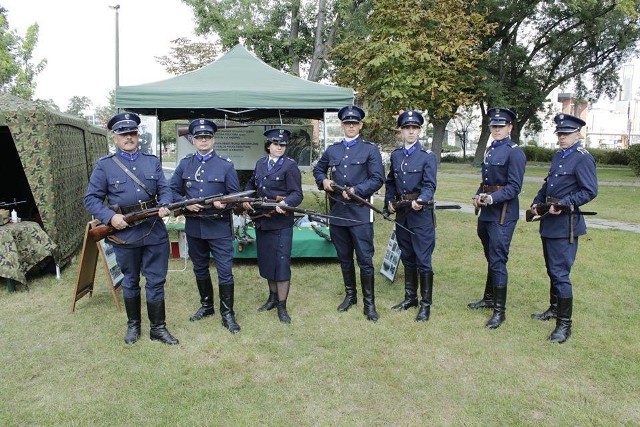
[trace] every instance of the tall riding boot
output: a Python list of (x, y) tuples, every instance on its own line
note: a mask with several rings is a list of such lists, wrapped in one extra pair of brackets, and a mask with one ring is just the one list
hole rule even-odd
[(404, 300), (398, 304), (393, 306), (391, 310), (398, 311), (406, 310), (412, 307), (416, 307), (418, 305), (417, 290), (418, 271), (416, 267), (410, 268), (405, 267), (404, 271), (405, 275), (405, 293)]
[(552, 318), (557, 318), (558, 303), (557, 296), (554, 291), (554, 289), (550, 286), (550, 304), (549, 308), (545, 311), (541, 313), (534, 313), (530, 316), (534, 319), (545, 321), (549, 320)]
[(433, 271), (428, 271), (430, 272), (422, 273), (420, 275), (421, 301), (419, 311), (415, 320), (418, 322), (428, 321), (430, 316), (430, 309), (432, 302), (433, 276)]
[(483, 297), (480, 301), (474, 302), (468, 304), (468, 308), (472, 309), (489, 308), (493, 309), (493, 290), (492, 279), (490, 274), (488, 271), (487, 275), (484, 293)]
[(352, 305), (356, 305), (357, 303), (356, 277), (355, 270), (342, 270), (342, 272), (346, 295), (342, 303), (338, 306), (337, 310), (341, 312), (347, 311)]
[(269, 311), (276, 307), (277, 303), (277, 293), (273, 291), (270, 290), (268, 299), (267, 300), (262, 306), (257, 309), (261, 312), (265, 311)]
[(556, 327), (548, 339), (553, 343), (563, 343), (571, 336), (572, 314), (572, 305), (573, 297), (567, 298), (558, 298), (558, 309), (556, 323)]
[(280, 321), (287, 324), (291, 323), (291, 319), (287, 311), (286, 304), (286, 300), (284, 301), (278, 301), (277, 306), (277, 311), (278, 317)]
[(130, 298), (124, 298), (124, 302), (128, 320), (127, 325), (127, 331), (124, 340), (126, 344), (133, 344), (138, 340), (141, 334), (141, 297), (140, 295)]
[(147, 300), (147, 306), (148, 316), (151, 324), (150, 335), (150, 340), (159, 341), (166, 344), (174, 345), (180, 342), (170, 334), (166, 327), (165, 316), (165, 300), (160, 300), (151, 302)]
[(506, 308), (506, 304), (507, 286), (499, 288), (495, 287), (493, 289), (493, 314), (485, 326), (490, 329), (494, 329), (500, 326), (504, 322), (506, 318), (505, 313)]
[(220, 303), (220, 310), (222, 318), (222, 325), (232, 333), (235, 334), (239, 332), (241, 328), (236, 322), (235, 318), (235, 314), (233, 310), (234, 302), (234, 282), (229, 284), (219, 285)]
[(200, 320), (205, 317), (211, 316), (215, 314), (213, 300), (213, 289), (212, 282), (210, 277), (203, 279), (196, 279), (198, 289), (200, 296), (201, 307), (190, 317), (189, 321), (196, 321)]
[(362, 289), (364, 310), (363, 311), (368, 320), (376, 322), (379, 318), (379, 316), (376, 310), (375, 303), (375, 296), (374, 275), (361, 275), (361, 283)]

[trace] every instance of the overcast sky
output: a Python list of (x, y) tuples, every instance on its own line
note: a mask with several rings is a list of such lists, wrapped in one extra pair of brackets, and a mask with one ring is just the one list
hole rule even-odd
[(134, 85), (171, 78), (156, 61), (154, 57), (168, 54), (170, 50), (170, 41), (179, 37), (195, 39), (193, 15), (190, 8), (179, 0), (0, 0), (0, 5), (7, 9), (9, 27), (24, 36), (28, 25), (39, 23), (39, 39), (33, 62), (46, 58), (48, 63), (44, 71), (37, 77), (35, 98), (51, 99), (64, 111), (71, 96), (87, 96), (93, 101), (93, 107), (107, 104), (107, 95), (115, 86), (115, 10), (108, 7), (119, 4), (120, 64), (119, 80), (121, 86)]

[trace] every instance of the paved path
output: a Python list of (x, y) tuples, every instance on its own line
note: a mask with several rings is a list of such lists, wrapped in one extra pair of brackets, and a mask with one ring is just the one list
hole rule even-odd
[[(640, 233), (640, 224), (628, 223), (591, 217), (585, 217), (587, 227), (599, 229), (619, 230), (622, 231)], [(474, 210), (473, 205), (456, 202), (438, 200), (438, 203), (443, 205), (448, 204), (457, 204), (461, 206), (461, 210), (451, 210), (454, 212), (469, 214), (474, 214)], [(303, 184), (302, 187), (304, 191), (319, 191), (315, 185), (307, 185)], [(525, 210), (520, 210), (520, 217), (523, 221), (525, 217)], [(383, 198), (376, 194), (375, 198)]]

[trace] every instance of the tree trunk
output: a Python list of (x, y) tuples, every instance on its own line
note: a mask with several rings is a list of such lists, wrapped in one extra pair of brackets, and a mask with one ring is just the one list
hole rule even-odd
[(433, 127), (433, 139), (431, 149), (431, 151), (435, 154), (438, 165), (440, 163), (441, 157), (442, 147), (446, 131), (446, 127), (449, 121), (450, 120), (434, 119), (430, 119), (431, 123)]
[(320, 79), (322, 70), (324, 64), (325, 50), (326, 48), (322, 38), (326, 17), (326, 0), (318, 0), (317, 25), (315, 30), (314, 45), (313, 53), (307, 80), (316, 82)]
[(300, 0), (293, 0), (291, 8), (291, 29), (289, 37), (290, 44), (289, 47), (289, 55), (291, 59), (291, 73), (297, 76), (300, 76), (300, 63), (299, 56), (295, 48), (297, 39), (299, 35), (300, 17)]
[(481, 127), (481, 131), (478, 142), (473, 162), (473, 165), (479, 167), (483, 162), (484, 154), (490, 134), (489, 126), (488, 125), (489, 121), (489, 117), (483, 113)]

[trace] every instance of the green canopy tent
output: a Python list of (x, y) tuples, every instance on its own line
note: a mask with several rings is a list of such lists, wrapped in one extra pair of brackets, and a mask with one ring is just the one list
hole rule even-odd
[(239, 43), (217, 60), (206, 66), (194, 71), (166, 80), (134, 86), (124, 86), (116, 89), (116, 108), (141, 114), (157, 116), (160, 121), (200, 117), (220, 118), (241, 122), (248, 122), (263, 118), (306, 118), (322, 120), (325, 111), (338, 111), (342, 106), (353, 104), (354, 94), (352, 89), (311, 82), (276, 70), (259, 59)]

